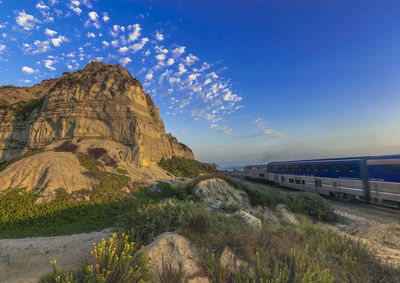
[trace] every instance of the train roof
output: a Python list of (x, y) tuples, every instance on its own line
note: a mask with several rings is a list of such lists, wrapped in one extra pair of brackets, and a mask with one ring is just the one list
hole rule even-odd
[(374, 156), (370, 156), (350, 157), (333, 158), (321, 159), (317, 159), (299, 160), (283, 161), (271, 162), (267, 163), (269, 164), (273, 164), (292, 163), (300, 163), (307, 162), (305, 163), (314, 162), (320, 162), (349, 161), (353, 161), (367, 158), (368, 159), (389, 159), (400, 158), (400, 154), (396, 154), (398, 155), (388, 155)]

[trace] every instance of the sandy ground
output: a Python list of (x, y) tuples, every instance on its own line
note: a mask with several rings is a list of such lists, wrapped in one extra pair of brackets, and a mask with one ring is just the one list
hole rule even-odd
[(4, 239), (0, 240), (0, 282), (37, 282), (40, 277), (52, 270), (50, 262), (55, 259), (57, 262), (57, 267), (67, 270), (78, 266), (81, 261), (90, 258), (90, 252), (93, 247), (93, 243), (98, 242), (103, 238), (108, 238), (112, 233), (111, 229), (107, 229), (102, 231), (64, 236), (42, 237), (38, 237), (19, 239)]

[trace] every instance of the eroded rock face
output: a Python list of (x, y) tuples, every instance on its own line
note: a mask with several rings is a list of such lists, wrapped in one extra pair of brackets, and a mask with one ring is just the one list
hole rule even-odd
[[(144, 92), (139, 81), (133, 78), (125, 68), (117, 66), (95, 62), (91, 62), (84, 69), (72, 74), (64, 73), (61, 78), (43, 82), (30, 88), (8, 88), (0, 91), (0, 100), (3, 104), (0, 108), (0, 160), (9, 160), (18, 156), (27, 150), (43, 148), (58, 140), (67, 139), (90, 139), (111, 140), (122, 144), (131, 148), (134, 163), (138, 166), (146, 166), (157, 163), (161, 158), (179, 157), (194, 158), (192, 151), (186, 146), (180, 143), (172, 136), (166, 133), (158, 109), (154, 104), (150, 95)], [(16, 108), (15, 103), (25, 101), (27, 97), (32, 98), (43, 98), (25, 111)]]

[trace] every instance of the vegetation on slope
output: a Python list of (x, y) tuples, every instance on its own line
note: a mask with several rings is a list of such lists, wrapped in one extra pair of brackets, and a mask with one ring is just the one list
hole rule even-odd
[[(297, 226), (269, 225), (264, 224), (260, 231), (244, 224), (239, 218), (225, 216), (215, 211), (211, 211), (202, 206), (191, 201), (170, 200), (168, 203), (154, 202), (140, 205), (137, 209), (131, 211), (124, 220), (122, 233), (129, 233), (128, 242), (148, 244), (154, 237), (164, 232), (177, 230), (195, 244), (203, 253), (203, 270), (212, 282), (359, 282), (397, 282), (400, 278), (400, 270), (383, 264), (372, 255), (364, 244), (342, 236), (334, 231), (324, 228), (319, 224), (314, 224), (305, 219), (301, 219), (301, 224)], [(220, 258), (224, 247), (228, 247), (243, 260), (249, 264), (248, 268), (234, 272), (221, 265)], [(167, 277), (164, 273), (163, 278), (182, 278), (181, 270), (170, 270)], [(117, 272), (119, 267), (115, 267), (112, 272)], [(52, 273), (58, 275), (63, 272), (57, 271)], [(48, 274), (47, 282), (52, 282)]]
[[(336, 232), (325, 228), (320, 224), (310, 222), (307, 217), (300, 218), (300, 224), (296, 226), (262, 224), (262, 229), (258, 230), (251, 227), (235, 216), (228, 217), (219, 212), (207, 210), (202, 204), (193, 202), (193, 187), (198, 180), (176, 184), (160, 183), (159, 190), (138, 187), (128, 195), (110, 198), (115, 193), (93, 192), (98, 196), (86, 201), (71, 201), (72, 195), (58, 190), (56, 199), (46, 204), (35, 203), (39, 196), (35, 192), (27, 193), (22, 190), (11, 190), (0, 196), (0, 237), (20, 237), (40, 235), (53, 235), (92, 231), (114, 226), (120, 232), (107, 242), (103, 241), (95, 245), (94, 257), (95, 265), (83, 263), (79, 269), (69, 272), (58, 270), (55, 265), (52, 273), (43, 277), (41, 282), (110, 282), (116, 278), (128, 282), (135, 282), (140, 279), (149, 280), (154, 276), (144, 254), (138, 253), (138, 247), (148, 244), (158, 235), (167, 231), (177, 231), (189, 239), (202, 251), (204, 273), (214, 282), (398, 282), (400, 278), (400, 269), (383, 264), (361, 243), (342, 236)], [(275, 205), (281, 201), (301, 212), (307, 208), (315, 220), (322, 219), (318, 196), (301, 193), (293, 193), (286, 197), (273, 190), (261, 190), (241, 183), (242, 189), (249, 192), (255, 190), (253, 201), (261, 205)], [(220, 258), (225, 246), (229, 248), (244, 261), (249, 264), (249, 268), (234, 272), (221, 265)], [(183, 278), (182, 270), (167, 269), (163, 274), (156, 274), (159, 278), (179, 280)], [(89, 171), (102, 174), (98, 164), (91, 158), (81, 159)], [(238, 207), (226, 205), (225, 209), (233, 211)], [(132, 273), (128, 266), (136, 268)], [(114, 189), (106, 187), (105, 191)], [(134, 259), (137, 265), (132, 265)]]
[(169, 159), (163, 159), (157, 164), (162, 168), (177, 177), (194, 178), (202, 174), (209, 174), (217, 172), (217, 168), (214, 165), (200, 162), (200, 161), (184, 158), (177, 157), (173, 157)]
[(26, 121), (27, 119), (34, 109), (38, 108), (42, 106), (45, 100), (45, 97), (44, 97), (37, 99), (33, 99), (27, 102), (22, 102), (17, 105), (14, 111), (16, 119), (19, 121)]

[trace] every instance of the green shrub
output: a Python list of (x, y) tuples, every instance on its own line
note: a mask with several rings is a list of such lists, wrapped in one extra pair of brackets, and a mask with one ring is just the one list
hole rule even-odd
[(287, 199), (285, 194), (278, 191), (278, 190), (271, 188), (254, 187), (248, 191), (250, 202), (253, 206), (256, 205), (266, 206), (271, 208), (275, 208), (278, 204), (282, 203), (286, 203)]
[(77, 271), (73, 271), (66, 274), (56, 268), (56, 262), (52, 261), (53, 272), (42, 277), (39, 281), (40, 283), (77, 282), (126, 282), (150, 282), (153, 278), (153, 270), (150, 264), (150, 259), (141, 248), (143, 248), (134, 242), (128, 242), (128, 235), (123, 234), (119, 237), (114, 233), (107, 243), (104, 239), (101, 242), (94, 244), (94, 250), (91, 252), (95, 263), (94, 265), (83, 264)]
[(39, 99), (33, 99), (27, 102), (20, 103), (16, 106), (15, 111), (15, 116), (18, 121), (26, 121), (34, 109), (42, 107), (43, 104), (45, 100), (45, 97), (43, 97)]
[(40, 196), (36, 191), (31, 192), (21, 189), (10, 189), (0, 195), (0, 238), (16, 238), (32, 236), (48, 236), (86, 232), (112, 227), (119, 223), (129, 211), (136, 208), (139, 204), (138, 200), (126, 197), (114, 200), (107, 195), (96, 195), (96, 192), (89, 192), (95, 196), (91, 201), (74, 201), (75, 194), (68, 194), (63, 190), (57, 190), (53, 200), (46, 203), (37, 203)]
[(158, 182), (157, 186), (161, 191), (162, 197), (165, 198), (169, 198), (173, 197), (178, 199), (180, 200), (184, 200), (194, 195), (194, 186), (191, 182), (183, 181), (182, 182), (178, 182), (174, 184), (173, 184), (166, 182)]
[(220, 207), (223, 211), (230, 213), (235, 212), (239, 210), (240, 210), (241, 207), (240, 204), (236, 203), (237, 202), (229, 203), (223, 202)]
[(212, 221), (211, 218), (210, 214), (205, 208), (201, 207), (196, 207), (198, 208), (193, 209), (187, 213), (184, 217), (182, 228), (188, 233), (192, 234), (199, 238), (204, 236), (208, 234), (211, 230)]
[(190, 159), (177, 157), (173, 157), (169, 159), (163, 159), (157, 164), (162, 168), (177, 177), (181, 177), (192, 178), (199, 176), (201, 174), (208, 174), (217, 172), (217, 168), (213, 165)]
[(317, 194), (308, 192), (297, 192), (295, 193), (290, 193), (288, 196), (288, 200), (287, 205), (290, 210), (297, 213), (301, 213), (309, 216), (314, 219), (318, 221), (329, 221), (333, 220), (334, 216), (334, 210), (332, 207), (324, 198)]
[[(158, 202), (160, 203), (151, 203), (142, 205), (137, 209), (132, 210), (128, 215), (126, 215), (122, 223), (122, 231), (130, 234), (132, 240), (140, 241), (145, 244), (149, 243), (158, 235), (168, 231), (176, 231), (182, 224), (184, 215), (188, 214), (190, 210), (192, 210), (195, 204), (191, 202), (170, 201), (166, 203)], [(133, 229), (134, 233), (129, 233)]]
[(256, 277), (258, 282), (308, 282), (331, 283), (335, 281), (334, 277), (330, 275), (328, 269), (321, 270), (317, 261), (318, 260), (308, 261), (306, 258), (306, 252), (301, 253), (297, 253), (292, 249), (291, 255), (287, 256), (284, 264), (277, 264), (273, 268), (261, 260), (258, 251), (256, 254), (254, 262)]

